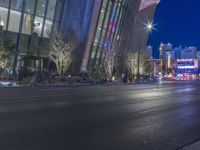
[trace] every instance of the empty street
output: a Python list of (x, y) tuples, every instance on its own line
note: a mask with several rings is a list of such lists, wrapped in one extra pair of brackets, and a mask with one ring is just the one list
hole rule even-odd
[(16, 149), (23, 150), (149, 150), (173, 150), (181, 148), (188, 144), (195, 143), (200, 137), (200, 83), (196, 82), (171, 83), (155, 84), (128, 85), (108, 86), (68, 87), (36, 88), (0, 88), (0, 150), (12, 150)]

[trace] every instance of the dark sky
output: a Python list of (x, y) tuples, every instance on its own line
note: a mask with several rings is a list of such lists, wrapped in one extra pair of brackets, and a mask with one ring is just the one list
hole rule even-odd
[(154, 20), (155, 25), (156, 24), (155, 28), (159, 31), (153, 31), (150, 36), (149, 40), (149, 44), (153, 46), (154, 48), (154, 53), (157, 54), (157, 50), (160, 43), (161, 42), (170, 42), (172, 43), (174, 47), (181, 45), (184, 46), (196, 46), (200, 49), (200, 0), (161, 0), (157, 8)]

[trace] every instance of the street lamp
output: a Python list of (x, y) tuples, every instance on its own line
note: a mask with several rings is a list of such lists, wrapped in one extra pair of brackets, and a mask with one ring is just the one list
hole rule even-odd
[[(137, 62), (138, 65), (137, 70), (138, 68), (137, 73), (137, 81), (139, 84), (140, 80), (140, 58), (141, 46), (143, 45), (140, 45), (144, 43), (140, 42), (143, 40), (143, 35), (140, 39), (138, 51), (138, 64)], [(153, 23), (151, 22), (147, 22), (149, 23), (145, 24), (145, 28), (144, 28), (147, 33), (147, 34), (151, 32), (151, 31), (155, 29)]]
[(150, 31), (155, 30), (154, 26), (156, 26), (151, 22), (147, 22), (149, 23), (145, 24), (146, 27), (145, 28), (147, 32), (152, 32)]
[(153, 28), (152, 24), (148, 24), (147, 27), (148, 30), (151, 30)]

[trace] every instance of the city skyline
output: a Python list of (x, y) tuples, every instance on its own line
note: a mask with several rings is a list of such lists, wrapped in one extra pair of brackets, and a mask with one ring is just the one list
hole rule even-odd
[(180, 6), (180, 1), (168, 0), (161, 0), (159, 4), (156, 11), (154, 21), (155, 26), (156, 30), (151, 33), (148, 44), (153, 46), (154, 52), (154, 56), (158, 57), (158, 48), (160, 44), (160, 42), (167, 43), (169, 42), (173, 44), (174, 47), (183, 46), (183, 47), (188, 46), (196, 46), (198, 49), (200, 46), (200, 40), (197, 38), (200, 34), (200, 30), (198, 30), (199, 25), (200, 27), (200, 22), (198, 18), (200, 18), (200, 16), (198, 12), (197, 12), (200, 2), (195, 0), (191, 0), (189, 4), (188, 1), (181, 1), (181, 7), (177, 7)]

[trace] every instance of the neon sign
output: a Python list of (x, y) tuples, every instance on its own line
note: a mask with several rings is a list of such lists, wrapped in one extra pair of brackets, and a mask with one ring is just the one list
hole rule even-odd
[(181, 69), (195, 69), (197, 67), (193, 66), (179, 66), (176, 68)]
[(194, 59), (177, 59), (177, 62), (190, 62), (194, 61)]

